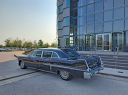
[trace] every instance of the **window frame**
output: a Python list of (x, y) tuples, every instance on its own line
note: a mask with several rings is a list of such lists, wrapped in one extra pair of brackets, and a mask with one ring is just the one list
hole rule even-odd
[(51, 57), (52, 55), (52, 51), (43, 51), (42, 55), (42, 58), (52, 58), (50, 57), (44, 57), (43, 54), (44, 56), (44, 52), (51, 52)]
[[(34, 50), (31, 55), (32, 57), (38, 57), (38, 58), (42, 58), (43, 52), (42, 50)], [(37, 56), (37, 54), (34, 54), (37, 53), (38, 51), (41, 51), (41, 57)], [(38, 55), (39, 55), (39, 54)]]
[[(60, 58), (60, 57), (56, 52), (52, 51), (43, 51), (42, 56), (42, 58)], [(51, 53), (51, 57), (43, 57), (44, 52), (50, 52)], [(54, 53), (58, 56), (56, 57), (52, 57), (53, 53)]]
[[(56, 52), (52, 51), (52, 55), (51, 58), (60, 58), (60, 57)], [(58, 56), (57, 57), (53, 57), (53, 53), (54, 53)]]

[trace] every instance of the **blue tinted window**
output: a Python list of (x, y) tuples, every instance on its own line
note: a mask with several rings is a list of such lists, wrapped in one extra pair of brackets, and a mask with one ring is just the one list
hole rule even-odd
[(99, 12), (103, 11), (103, 0), (99, 2), (96, 2), (95, 5), (95, 12)]
[(99, 14), (95, 14), (95, 21), (102, 22), (103, 22), (103, 13), (97, 13)]
[(128, 19), (126, 19), (125, 22), (125, 30), (128, 30)]
[(113, 29), (114, 27), (113, 31), (115, 32), (118, 32), (123, 31), (124, 27), (124, 21), (122, 20), (118, 20), (120, 21), (114, 21), (114, 26)]
[(87, 18), (87, 23), (91, 23), (94, 22), (94, 15), (88, 15)]
[(114, 19), (120, 19), (124, 18), (124, 8), (118, 8), (120, 9), (115, 9), (114, 12)]
[(112, 9), (113, 7), (113, 0), (104, 0), (104, 10)]
[[(94, 3), (94, 0), (87, 0), (87, 3), (87, 4)], [(86, 0), (85, 0), (85, 1), (86, 1)]]
[(124, 0), (114, 0), (114, 8), (120, 7), (124, 6)]
[(104, 0), (95, 0), (95, 2), (102, 2)]
[(68, 17), (64, 18), (63, 22), (63, 26), (69, 26), (70, 24), (70, 19), (71, 18)]
[(86, 15), (86, 7), (82, 7), (78, 8), (78, 16), (82, 16)]
[(112, 10), (110, 11), (105, 11), (104, 14), (104, 21), (108, 21), (112, 20), (112, 12), (113, 14)]
[(79, 0), (78, 2), (78, 6), (81, 6), (86, 5), (86, 0)]
[(90, 24), (87, 24), (87, 33), (94, 33), (94, 23)]
[(91, 4), (87, 6), (87, 14), (94, 14), (94, 4)]
[(128, 18), (128, 7), (125, 7), (125, 18)]
[(81, 16), (83, 15), (82, 8), (81, 6), (79, 9), (78, 7), (78, 15)]
[(80, 28), (80, 34), (85, 34), (86, 32), (86, 27), (82, 26)]
[(125, 0), (125, 5), (128, 5), (128, 0)]
[(78, 18), (80, 19), (80, 26), (84, 25), (84, 22), (83, 17)]
[(88, 7), (84, 6), (83, 9), (83, 15), (86, 16), (86, 8)]
[(99, 33), (103, 32), (103, 23), (99, 22), (95, 22), (95, 33)]
[(108, 22), (104, 23), (104, 32), (111, 32), (112, 30), (112, 22)]
[(66, 1), (66, 7), (70, 7), (70, 0), (66, 0), (65, 3)]

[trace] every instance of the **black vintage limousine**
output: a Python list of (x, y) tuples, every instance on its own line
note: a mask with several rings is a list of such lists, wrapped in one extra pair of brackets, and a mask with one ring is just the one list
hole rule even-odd
[(32, 67), (43, 70), (44, 71), (48, 71), (53, 72), (59, 75), (60, 75), (61, 78), (65, 80), (69, 80), (74, 76), (85, 78), (90, 78), (101, 70), (103, 69), (103, 64), (100, 57), (98, 56), (83, 56), (79, 54), (75, 51), (71, 49), (65, 49), (67, 48), (62, 49), (54, 48), (39, 48), (41, 49), (34, 50), (29, 54), (28, 55), (16, 56), (16, 55), (14, 56), (18, 58), (18, 62), (21, 69), (26, 69), (28, 67)]

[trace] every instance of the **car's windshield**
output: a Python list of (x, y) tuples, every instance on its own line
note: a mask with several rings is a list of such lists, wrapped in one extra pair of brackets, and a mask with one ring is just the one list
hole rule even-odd
[(80, 55), (75, 51), (71, 49), (61, 49), (71, 58), (78, 58)]

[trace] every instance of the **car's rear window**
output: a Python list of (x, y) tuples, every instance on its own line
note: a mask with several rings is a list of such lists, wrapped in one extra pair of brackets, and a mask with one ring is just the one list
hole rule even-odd
[(68, 56), (72, 58), (72, 57), (76, 57), (80, 56), (77, 52), (71, 49), (62, 49), (62, 51), (66, 53)]

